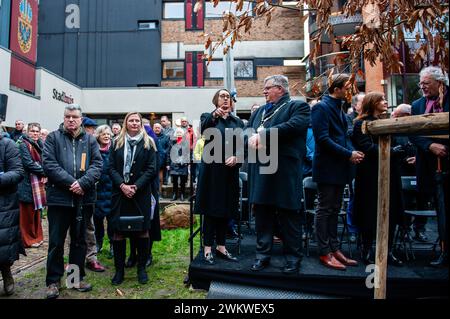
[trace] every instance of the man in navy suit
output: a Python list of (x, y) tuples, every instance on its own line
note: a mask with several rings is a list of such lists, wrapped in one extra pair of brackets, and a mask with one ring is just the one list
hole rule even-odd
[(318, 206), (315, 217), (315, 225), (321, 264), (334, 269), (345, 270), (347, 266), (355, 266), (357, 262), (344, 256), (339, 249), (339, 243), (337, 233), (338, 214), (340, 210), (345, 185), (351, 182), (351, 165), (356, 164), (363, 160), (364, 154), (358, 151), (354, 151), (348, 135), (348, 128), (346, 116), (342, 109), (342, 104), (349, 86), (349, 76), (345, 74), (337, 74), (332, 77), (332, 82), (329, 88), (329, 95), (324, 96), (322, 100), (314, 106), (311, 113), (312, 127), (316, 144), (313, 162), (313, 179), (318, 185)]
[[(410, 141), (416, 145), (417, 149), (416, 165), (417, 183), (419, 195), (419, 201), (420, 209), (425, 209), (426, 203), (434, 197), (435, 203), (439, 200), (436, 196), (436, 189), (435, 174), (437, 167), (437, 158), (441, 159), (442, 170), (444, 173), (444, 193), (448, 193), (448, 172), (449, 150), (449, 139), (439, 139), (420, 136), (410, 136)], [(448, 83), (448, 76), (444, 74), (440, 67), (425, 67), (420, 73), (420, 80), (419, 85), (424, 96), (412, 103), (412, 115), (416, 115), (432, 113), (449, 112), (449, 89), (446, 83)], [(438, 215), (438, 223), (441, 222), (440, 227), (438, 227), (442, 250), (440, 256), (435, 260), (431, 262), (430, 266), (438, 266), (448, 264), (447, 248), (448, 236), (445, 223), (442, 223), (443, 217), (440, 221)], [(445, 198), (445, 215), (448, 219), (449, 207), (448, 195)]]

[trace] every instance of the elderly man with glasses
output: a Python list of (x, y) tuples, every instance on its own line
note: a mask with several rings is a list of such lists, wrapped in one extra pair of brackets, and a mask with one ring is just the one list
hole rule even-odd
[[(289, 94), (289, 86), (287, 77), (280, 75), (274, 75), (265, 78), (263, 93), (267, 103), (260, 107), (252, 114), (247, 127), (252, 128), (255, 134), (248, 139), (249, 154), (253, 150), (257, 151), (256, 162), (249, 157), (248, 173), (249, 193), (249, 201), (253, 206), (253, 211), (255, 215), (257, 239), (256, 259), (250, 270), (259, 271), (268, 266), (270, 261), (275, 229), (279, 226), (283, 243), (283, 252), (286, 262), (283, 268), (283, 274), (294, 274), (298, 272), (302, 256), (301, 237), (301, 197), (302, 161), (306, 152), (306, 137), (310, 114), (310, 108), (306, 102), (292, 100)], [(269, 159), (277, 162), (277, 168), (273, 173), (263, 172), (268, 163), (263, 163), (261, 153), (267, 154)], [(272, 139), (278, 135), (278, 140)]]
[[(438, 166), (438, 159), (440, 159), (442, 172), (444, 172), (446, 177), (444, 180), (444, 191), (448, 194), (448, 173), (449, 151), (449, 140), (432, 138), (420, 136), (410, 136), (410, 140), (417, 148), (416, 164), (417, 184), (420, 197), (419, 200), (419, 209), (426, 209), (427, 203), (434, 197), (436, 204), (439, 200), (436, 196), (436, 184), (434, 176)], [(448, 75), (443, 73), (441, 68), (432, 66), (421, 69), (419, 87), (421, 88), (423, 97), (417, 100), (412, 103), (412, 115), (416, 115), (432, 113), (449, 112), (449, 98)], [(441, 243), (441, 253), (436, 260), (431, 262), (430, 266), (439, 266), (448, 264), (447, 246), (448, 242), (448, 235), (445, 226), (443, 230), (440, 226), (440, 231), (439, 235)], [(421, 227), (416, 227), (416, 239), (422, 241), (426, 241), (425, 229), (426, 217), (421, 222)], [(449, 207), (448, 196), (445, 196), (445, 215), (448, 218)]]
[(93, 287), (83, 280), (85, 273), (84, 264), (86, 253), (86, 222), (92, 215), (95, 199), (95, 184), (100, 178), (103, 163), (98, 144), (94, 136), (87, 134), (82, 127), (82, 112), (79, 105), (72, 104), (65, 107), (64, 116), (64, 121), (57, 130), (50, 133), (47, 138), (44, 146), (43, 159), (44, 173), (48, 176), (47, 199), (48, 211), (49, 239), (46, 282), (48, 299), (59, 297), (60, 281), (64, 274), (64, 244), (68, 229), (70, 229), (70, 236), (69, 267), (72, 271), (72, 288), (82, 292), (90, 291)]

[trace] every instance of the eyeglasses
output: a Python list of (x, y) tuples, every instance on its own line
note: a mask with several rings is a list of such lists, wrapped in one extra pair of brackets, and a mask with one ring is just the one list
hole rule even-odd
[(432, 84), (429, 82), (420, 82), (418, 85), (419, 88), (428, 87)]
[(221, 98), (224, 99), (230, 99), (230, 95), (226, 94), (222, 94), (218, 96)]
[(269, 91), (271, 88), (276, 87), (280, 87), (277, 85), (271, 85), (273, 86), (268, 86), (263, 88), (263, 91)]

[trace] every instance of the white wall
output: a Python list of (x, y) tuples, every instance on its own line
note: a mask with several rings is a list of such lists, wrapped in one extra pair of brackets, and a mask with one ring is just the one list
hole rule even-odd
[[(238, 58), (300, 58), (304, 56), (304, 40), (281, 40), (279, 41), (250, 41), (236, 42), (233, 49), (233, 55), (235, 59)], [(204, 45), (185, 45), (179, 42), (174, 43), (162, 43), (161, 50), (161, 59), (184, 59), (185, 55), (185, 51), (205, 51), (205, 53), (210, 53), (204, 50)], [(214, 58), (221, 59), (223, 56), (223, 51), (220, 47), (214, 54)], [(215, 43), (211, 44), (213, 48)]]
[(80, 104), (83, 110), (82, 92), (81, 88), (65, 80), (45, 69), (39, 68), (36, 72), (36, 95), (40, 97), (41, 101), (40, 110), (41, 117), (40, 122), (43, 127), (53, 130), (58, 128), (59, 124), (63, 122), (63, 117), (64, 109), (67, 104), (58, 100), (53, 98), (53, 90), (55, 89), (60, 93), (65, 92), (66, 95), (72, 97), (74, 103)]
[(211, 100), (218, 88), (211, 87), (197, 88), (199, 87), (187, 88), (131, 88), (97, 89), (83, 89), (83, 111), (87, 113), (126, 113), (132, 111), (136, 111), (144, 113), (154, 112), (157, 113), (172, 113), (174, 120), (184, 115), (191, 121), (198, 119), (203, 112), (211, 112), (213, 108)]

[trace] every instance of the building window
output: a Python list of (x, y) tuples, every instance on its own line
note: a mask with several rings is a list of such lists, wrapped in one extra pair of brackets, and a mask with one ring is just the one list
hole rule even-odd
[(184, 61), (164, 61), (162, 67), (162, 77), (164, 80), (171, 79), (184, 79)]
[(205, 64), (203, 58), (203, 51), (186, 51), (185, 54), (185, 87), (194, 86), (204, 86), (204, 66)]
[(188, 30), (203, 30), (204, 28), (204, 2), (203, 0), (203, 4), (197, 12), (194, 12), (194, 11), (196, 0), (186, 0), (185, 3), (185, 29)]
[(184, 19), (185, 15), (184, 14), (184, 2), (171, 2), (167, 3), (167, 2), (163, 4), (163, 19)]
[(158, 29), (159, 24), (158, 21), (139, 21), (138, 24), (138, 29), (141, 30), (149, 30)]
[[(255, 79), (255, 73), (254, 64), (253, 60), (234, 60), (234, 77), (240, 79)], [(207, 67), (206, 78), (223, 78), (224, 74), (224, 68), (222, 60), (212, 60)]]
[[(216, 7), (214, 7), (214, 3), (208, 2), (205, 3), (205, 17), (208, 18), (222, 18), (224, 12), (228, 11), (234, 13), (236, 13), (236, 4), (235, 2), (225, 1), (220, 1)], [(239, 11), (238, 14), (248, 11), (248, 16), (253, 16), (253, 6), (252, 2), (246, 1), (244, 1), (244, 3), (242, 11)]]

